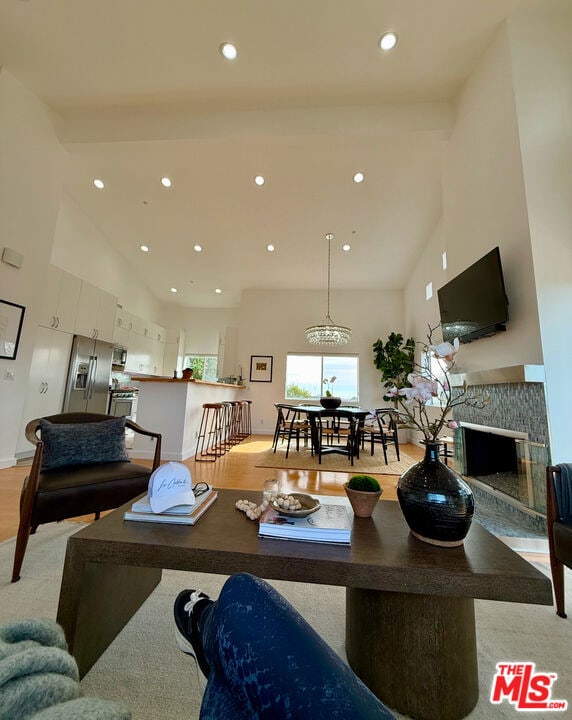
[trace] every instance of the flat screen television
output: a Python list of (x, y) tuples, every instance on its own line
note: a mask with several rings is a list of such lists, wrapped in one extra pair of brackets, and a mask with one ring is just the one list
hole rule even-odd
[(437, 291), (443, 335), (443, 340), (450, 341), (457, 337), (462, 344), (500, 332), (505, 331), (508, 318), (508, 299), (506, 295), (499, 248), (496, 247)]

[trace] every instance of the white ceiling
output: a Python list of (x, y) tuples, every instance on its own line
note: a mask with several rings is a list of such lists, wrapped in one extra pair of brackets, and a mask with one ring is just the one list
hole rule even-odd
[[(246, 288), (326, 288), (327, 232), (332, 232), (332, 288), (400, 288), (441, 214), (440, 162), (443, 143), (452, 127), (452, 101), (506, 15), (525, 0), (144, 0), (0, 0), (0, 63), (61, 116), (61, 139), (71, 153), (66, 191), (161, 301), (203, 307), (236, 306)], [(378, 38), (388, 29), (399, 33), (399, 46), (389, 54), (378, 50)], [(231, 64), (217, 50), (227, 39), (237, 43), (240, 57)], [(357, 170), (365, 173), (366, 181), (357, 186), (351, 178)], [(106, 181), (103, 192), (93, 189), (94, 176)], [(168, 191), (158, 182), (166, 174), (174, 184)], [(257, 173), (267, 178), (264, 187), (253, 184)], [(339, 249), (345, 241), (353, 247), (348, 254)], [(264, 249), (270, 241), (277, 247), (272, 255)], [(151, 247), (147, 255), (138, 250), (141, 243)], [(195, 242), (203, 246), (203, 253), (193, 252)]]

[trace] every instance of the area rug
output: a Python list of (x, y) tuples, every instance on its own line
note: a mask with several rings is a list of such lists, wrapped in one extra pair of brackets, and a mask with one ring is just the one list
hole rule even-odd
[[(84, 694), (120, 701), (131, 709), (134, 720), (193, 720), (199, 717), (201, 694), (194, 663), (177, 649), (173, 635), (172, 603), (180, 589), (198, 587), (215, 597), (226, 578), (222, 576), (165, 570), (162, 582), (81, 682)], [(512, 662), (528, 661), (536, 663), (537, 672), (555, 672), (559, 676), (553, 687), (553, 698), (572, 700), (572, 669), (569, 660), (572, 643), (572, 621), (558, 618), (552, 607), (476, 600), (480, 695), (478, 705), (467, 717), (471, 720), (514, 720), (519, 714), (508, 702), (494, 707), (489, 699), (496, 663), (505, 660)], [(55, 617), (67, 538), (78, 530), (78, 524), (64, 522), (40, 527), (30, 541), (19, 583), (10, 584), (10, 573), (15, 539), (0, 543), (0, 622), (29, 617)], [(337, 653), (344, 657), (345, 591), (339, 587), (272, 581), (273, 585), (300, 611)], [(527, 712), (531, 720), (565, 718), (567, 713)], [(572, 572), (566, 571), (567, 606), (572, 612)], [(406, 716), (395, 714), (401, 720)]]
[(286, 469), (313, 470), (354, 473), (359, 472), (378, 474), (400, 475), (417, 461), (401, 451), (399, 462), (393, 448), (388, 448), (388, 465), (385, 464), (382, 452), (377, 450), (373, 457), (368, 451), (360, 453), (360, 458), (354, 458), (353, 467), (347, 456), (334, 453), (322, 455), (322, 463), (318, 462), (317, 456), (312, 456), (310, 449), (301, 447), (299, 452), (291, 446), (288, 458), (285, 457), (286, 453), (285, 447), (278, 447), (276, 453), (271, 449), (261, 453), (259, 459), (256, 463), (256, 467), (264, 467)]

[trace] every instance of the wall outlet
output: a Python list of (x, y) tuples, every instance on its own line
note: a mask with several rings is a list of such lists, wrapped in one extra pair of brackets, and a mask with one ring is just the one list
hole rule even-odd
[(15, 378), (15, 372), (12, 370), (5, 370), (4, 375), (4, 379), (7, 380), (14, 380)]

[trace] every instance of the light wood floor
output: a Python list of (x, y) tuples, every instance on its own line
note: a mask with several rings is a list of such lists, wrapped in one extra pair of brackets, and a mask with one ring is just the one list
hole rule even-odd
[[(193, 483), (204, 481), (218, 488), (260, 490), (265, 479), (275, 477), (280, 480), (282, 490), (286, 492), (300, 491), (312, 494), (333, 495), (344, 495), (343, 485), (351, 473), (341, 472), (290, 470), (255, 467), (259, 453), (269, 449), (272, 441), (268, 436), (258, 436), (254, 435), (237, 445), (228, 453), (213, 463), (196, 462), (192, 459), (185, 461), (191, 472)], [(27, 465), (0, 470), (0, 541), (14, 536), (17, 531), (19, 516), (19, 498), (23, 480), (30, 470)], [(383, 499), (396, 500), (396, 486), (398, 475), (376, 475), (384, 491)], [(423, 449), (408, 443), (402, 450), (415, 460), (423, 458)], [(94, 516), (88, 516), (80, 520), (90, 520)], [(149, 465), (150, 461), (137, 461)]]

